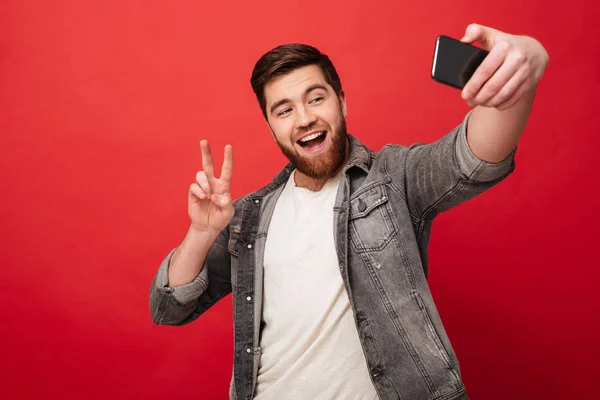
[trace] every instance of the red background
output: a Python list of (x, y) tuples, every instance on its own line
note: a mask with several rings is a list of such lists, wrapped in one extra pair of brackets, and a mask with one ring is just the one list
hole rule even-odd
[(266, 184), (285, 162), (265, 126), (249, 84), (250, 71), (260, 55), (279, 43), (297, 41), (314, 44), (330, 55), (339, 70), (348, 100), (348, 129), (375, 150), (389, 142), (434, 141), (460, 122), (467, 110), (457, 91), (433, 82), (429, 75), (435, 37), (441, 33), (460, 38), (469, 22), (478, 22), (509, 32), (533, 35), (546, 46), (551, 59), (517, 157), (517, 170), (508, 180), (481, 196), (438, 217), (430, 249), (430, 285), (461, 364), (465, 382), (472, 399), (588, 399), (597, 398), (599, 316), (597, 234), (599, 117), (597, 100), (600, 76), (597, 0), (573, 0), (552, 6), (546, 1), (475, 2), (466, 0), (421, 2), (395, 1), (284, 2), (120, 1), (61, 1), (9, 0), (0, 4), (0, 264), (3, 268), (0, 283), (2, 358), (0, 377), (3, 398), (59, 398), (63, 399), (180, 398), (226, 399), (232, 364), (231, 296), (225, 299), (193, 324), (183, 327), (157, 327), (151, 323), (147, 299), (150, 282), (162, 258), (181, 240), (187, 228), (186, 193), (200, 164), (199, 139), (209, 138), (220, 166), (223, 144), (233, 143), (236, 159), (232, 191), (235, 198)]

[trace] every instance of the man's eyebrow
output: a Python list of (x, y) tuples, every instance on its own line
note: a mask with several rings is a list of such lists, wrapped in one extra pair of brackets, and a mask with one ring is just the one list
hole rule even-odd
[[(304, 92), (304, 97), (312, 91), (317, 89), (321, 89), (327, 91), (327, 87), (325, 85), (318, 83), (317, 83), (310, 85)], [(292, 102), (290, 101), (292, 100), (285, 98), (280, 100), (279, 100), (272, 104), (270, 108), (270, 113), (273, 113), (275, 109), (286, 103)]]
[(275, 109), (286, 103), (291, 102), (291, 100), (287, 99), (281, 99), (272, 104), (272, 105), (270, 108), (270, 113), (273, 113)]
[(326, 91), (327, 91), (327, 89), (325, 85), (318, 83), (316, 83), (311, 85), (305, 90), (304, 95), (306, 95), (312, 91), (318, 89), (322, 89)]

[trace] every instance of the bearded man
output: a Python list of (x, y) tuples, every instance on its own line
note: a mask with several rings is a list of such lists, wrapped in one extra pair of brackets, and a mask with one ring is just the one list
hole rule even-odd
[(155, 324), (181, 325), (190, 323), (229, 293), (233, 294), (234, 338), (234, 364), (229, 396), (233, 399), (468, 399), (457, 359), (440, 319), (427, 283), (427, 251), (433, 219), (440, 213), (472, 198), (504, 180), (514, 169), (514, 154), (529, 115), (535, 93), (549, 57), (540, 43), (529, 37), (512, 35), (473, 23), (467, 29), (463, 42), (477, 41), (490, 52), (462, 91), (462, 97), (472, 108), (458, 126), (432, 144), (387, 145), (375, 153), (346, 131), (346, 97), (339, 77), (330, 59), (313, 46), (298, 44), (280, 45), (260, 57), (252, 73), (251, 84), (271, 133), (290, 163), (266, 186), (233, 202), (229, 186), (233, 170), (233, 149), (226, 145), (222, 171), (217, 179), (208, 142), (201, 140), (202, 166), (188, 192), (189, 229), (183, 241), (167, 255), (156, 273), (150, 291), (150, 308)]

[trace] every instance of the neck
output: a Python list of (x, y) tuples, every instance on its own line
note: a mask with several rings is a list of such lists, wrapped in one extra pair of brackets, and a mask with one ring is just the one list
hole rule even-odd
[(330, 178), (328, 177), (320, 179), (311, 178), (297, 170), (294, 177), (295, 183), (297, 187), (304, 188), (314, 192), (317, 192), (321, 190)]
[(310, 190), (315, 192), (319, 191), (324, 187), (328, 180), (337, 175), (347, 162), (349, 158), (349, 151), (350, 145), (347, 139), (344, 161), (340, 167), (330, 176), (323, 178), (318, 179), (310, 177), (297, 170), (296, 171), (294, 177), (295, 182), (296, 186)]

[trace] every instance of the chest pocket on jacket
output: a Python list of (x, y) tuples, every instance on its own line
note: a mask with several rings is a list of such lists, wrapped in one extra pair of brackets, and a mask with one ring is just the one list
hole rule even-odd
[(394, 236), (396, 231), (390, 211), (386, 189), (382, 184), (371, 188), (361, 193), (350, 201), (349, 220), (349, 227), (351, 239), (355, 251), (359, 253), (380, 251), (384, 249)]

